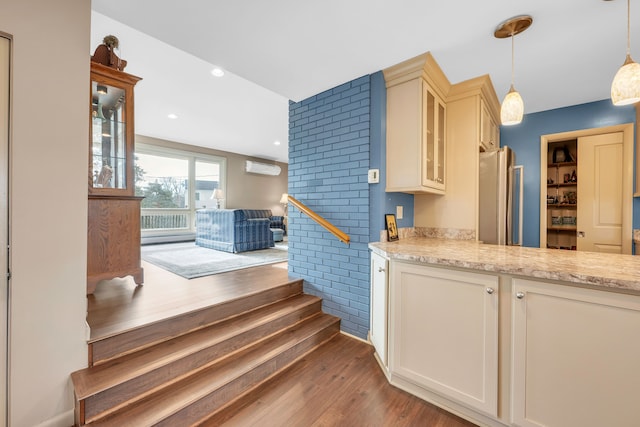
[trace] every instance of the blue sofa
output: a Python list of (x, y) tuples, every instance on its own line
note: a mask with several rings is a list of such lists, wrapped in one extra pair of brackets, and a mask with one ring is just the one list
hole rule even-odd
[(208, 248), (234, 253), (268, 248), (275, 246), (272, 232), (270, 228), (272, 210), (244, 209), (201, 209), (196, 212), (196, 245)]

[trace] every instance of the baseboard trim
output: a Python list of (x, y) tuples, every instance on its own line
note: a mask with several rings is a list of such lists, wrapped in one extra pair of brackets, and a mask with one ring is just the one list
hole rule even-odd
[(74, 410), (72, 409), (47, 420), (34, 427), (66, 427), (75, 425), (74, 414)]
[(141, 236), (141, 245), (157, 244), (166, 243), (174, 243), (190, 241), (195, 241), (195, 233), (185, 233), (183, 234), (169, 235)]
[(341, 330), (340, 333), (350, 338), (360, 341), (369, 345), (371, 345), (371, 343), (370, 342), (366, 340), (356, 336), (348, 333)]

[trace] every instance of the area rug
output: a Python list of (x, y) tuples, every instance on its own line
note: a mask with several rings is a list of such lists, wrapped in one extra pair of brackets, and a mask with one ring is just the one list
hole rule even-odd
[(184, 242), (182, 243), (174, 243), (142, 246), (141, 254), (143, 260), (176, 274), (189, 279), (226, 272), (256, 266), (281, 262), (288, 260), (288, 247), (286, 243), (280, 242), (276, 243), (276, 247), (267, 249), (237, 253), (230, 253), (201, 247), (192, 242)]

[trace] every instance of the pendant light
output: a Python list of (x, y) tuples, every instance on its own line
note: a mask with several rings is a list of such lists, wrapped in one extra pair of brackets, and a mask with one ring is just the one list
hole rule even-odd
[(619, 106), (633, 104), (640, 101), (640, 65), (631, 59), (630, 52), (630, 0), (627, 0), (627, 43), (626, 58), (624, 63), (618, 71), (615, 76), (611, 86), (611, 98), (614, 105)]
[(519, 93), (515, 90), (514, 83), (514, 36), (526, 30), (531, 24), (533, 20), (531, 16), (527, 15), (521, 15), (509, 19), (499, 24), (494, 33), (495, 38), (505, 38), (510, 37), (512, 42), (511, 84), (510, 89), (503, 101), (501, 107), (501, 124), (506, 126), (518, 124), (522, 121), (524, 110), (524, 106), (522, 98)]

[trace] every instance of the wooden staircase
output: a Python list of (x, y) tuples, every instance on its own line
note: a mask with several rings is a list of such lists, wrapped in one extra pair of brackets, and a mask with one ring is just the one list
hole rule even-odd
[(89, 354), (89, 367), (72, 374), (76, 400), (76, 425), (107, 426), (176, 426), (197, 425), (336, 335), (339, 331), (339, 319), (322, 312), (319, 298), (302, 293), (302, 280), (294, 280), (282, 285), (133, 329), (90, 343)]

